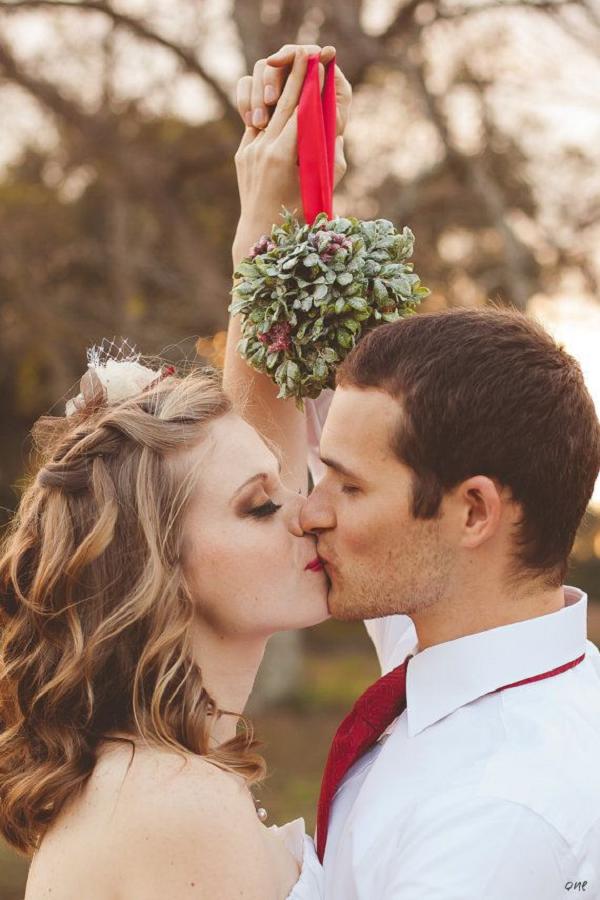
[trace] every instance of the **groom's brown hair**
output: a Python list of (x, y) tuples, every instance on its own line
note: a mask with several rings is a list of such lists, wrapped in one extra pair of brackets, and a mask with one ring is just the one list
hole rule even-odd
[(379, 388), (400, 401), (403, 413), (394, 437), (394, 449), (400, 460), (414, 470), (413, 516), (432, 519), (438, 515), (444, 493), (473, 475), (487, 475), (509, 488), (523, 511), (518, 538), (519, 566), (542, 572), (552, 584), (562, 583), (577, 530), (591, 496), (600, 466), (600, 425), (578, 362), (561, 348), (540, 325), (519, 312), (489, 308), (482, 310), (455, 310), (413, 316), (373, 330), (358, 344), (338, 370), (337, 383), (361, 388)]

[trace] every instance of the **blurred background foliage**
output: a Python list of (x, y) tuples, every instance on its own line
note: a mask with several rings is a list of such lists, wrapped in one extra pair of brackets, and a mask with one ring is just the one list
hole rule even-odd
[[(540, 317), (581, 361), (591, 387), (600, 397), (600, 370), (595, 349), (599, 332), (600, 226), (600, 6), (597, 0), (440, 0), (170, 0), (0, 0), (0, 378), (3, 451), (0, 463), (0, 494), (4, 520), (14, 507), (28, 447), (26, 435), (34, 419), (43, 412), (59, 413), (83, 372), (85, 347), (106, 336), (127, 335), (145, 354), (159, 354), (176, 362), (198, 357), (219, 364), (222, 358), (231, 275), (230, 250), (238, 209), (233, 157), (242, 132), (235, 107), (235, 83), (259, 58), (292, 41), (332, 43), (356, 94), (345, 148), (350, 168), (337, 199), (337, 210), (365, 217), (385, 216), (417, 233), (416, 266), (433, 292), (425, 308), (509, 303)], [(378, 674), (373, 653), (360, 627), (329, 623), (302, 636), (285, 636), (269, 651), (253, 710), (272, 773), (263, 793), (274, 822), (304, 814), (311, 828), (320, 773), (331, 733), (357, 694)], [(590, 634), (600, 642), (600, 519), (593, 505), (578, 537), (570, 580), (590, 591)], [(22, 898), (26, 865), (0, 846), (0, 900)]]

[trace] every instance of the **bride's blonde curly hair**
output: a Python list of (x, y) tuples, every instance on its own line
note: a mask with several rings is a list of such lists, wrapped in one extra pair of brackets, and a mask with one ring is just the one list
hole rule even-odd
[(164, 379), (150, 389), (115, 406), (81, 411), (70, 417), (42, 417), (32, 433), (40, 458), (3, 544), (0, 565), (0, 830), (6, 840), (21, 852), (31, 854), (66, 802), (81, 790), (94, 768), (100, 741), (114, 733), (130, 734), (175, 751), (204, 755), (221, 767), (241, 773), (250, 783), (262, 777), (265, 767), (247, 723), (234, 739), (215, 748), (208, 745), (211, 728), (220, 712), (204, 688), (200, 667), (192, 658), (191, 638), (194, 610), (181, 567), (182, 523), (197, 474), (172, 463), (177, 450), (199, 443), (211, 422), (232, 410), (215, 374), (203, 370)]

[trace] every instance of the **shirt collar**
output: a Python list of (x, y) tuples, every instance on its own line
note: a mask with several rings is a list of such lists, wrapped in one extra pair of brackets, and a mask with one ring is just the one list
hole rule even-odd
[(502, 686), (549, 671), (582, 655), (586, 650), (587, 627), (587, 595), (577, 588), (565, 587), (565, 606), (558, 611), (523, 621), (491, 629), (432, 646), (416, 653), (408, 664), (406, 685), (408, 735), (412, 737), (454, 711)]

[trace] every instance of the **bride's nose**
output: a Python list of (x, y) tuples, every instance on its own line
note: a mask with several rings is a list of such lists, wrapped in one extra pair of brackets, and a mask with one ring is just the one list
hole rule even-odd
[(300, 522), (302, 508), (307, 499), (299, 492), (290, 500), (290, 512), (288, 520), (288, 528), (291, 534), (298, 537), (302, 537), (305, 533)]

